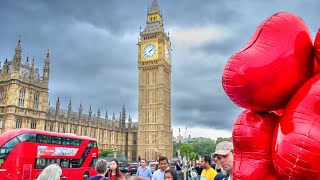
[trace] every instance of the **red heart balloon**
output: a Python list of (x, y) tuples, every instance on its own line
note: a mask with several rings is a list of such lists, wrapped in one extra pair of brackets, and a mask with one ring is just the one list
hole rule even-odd
[(319, 73), (320, 71), (320, 67), (315, 57), (314, 60), (314, 72), (313, 70), (314, 74), (313, 72), (314, 75)]
[(320, 29), (319, 27), (317, 34), (315, 38), (314, 45), (315, 58), (316, 58), (318, 63), (320, 64)]
[(292, 98), (286, 107), (279, 121), (279, 126), (275, 136), (275, 140), (273, 156), (274, 166), (277, 172), (282, 179), (320, 179), (320, 142), (319, 138), (320, 130), (320, 74), (317, 74), (303, 85)]
[(272, 179), (276, 179), (275, 171), (273, 166), (272, 157), (272, 145), (274, 134), (279, 117), (273, 113), (258, 113), (248, 110), (244, 110), (238, 117), (234, 124), (233, 129), (234, 158), (233, 175), (233, 179), (249, 180)]
[(281, 116), (283, 112), (283, 109), (278, 109), (280, 110), (275, 110), (272, 112), (279, 116)]
[(289, 13), (277, 13), (264, 21), (258, 28), (247, 44), (241, 50), (230, 57), (225, 67), (222, 78), (222, 84), (225, 92), (234, 103), (244, 108), (259, 111), (269, 111), (283, 108), (290, 98), (301, 85), (313, 75), (313, 50), (312, 39), (308, 27), (299, 17)]

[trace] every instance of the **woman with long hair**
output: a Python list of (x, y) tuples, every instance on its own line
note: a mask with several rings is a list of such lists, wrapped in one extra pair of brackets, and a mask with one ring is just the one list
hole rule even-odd
[(184, 178), (179, 178), (177, 172), (175, 170), (169, 169), (167, 171), (166, 169), (164, 176), (164, 180), (181, 180)]
[(108, 172), (108, 178), (111, 180), (123, 180), (123, 175), (120, 170), (118, 164), (119, 164), (117, 159), (113, 159), (110, 163), (110, 168)]

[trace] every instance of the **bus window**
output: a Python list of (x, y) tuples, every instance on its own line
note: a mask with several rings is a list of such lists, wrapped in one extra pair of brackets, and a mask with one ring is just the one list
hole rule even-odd
[(89, 145), (88, 143), (87, 148), (93, 147), (94, 146), (93, 142), (89, 142)]
[(4, 161), (4, 159), (0, 157), (0, 168), (3, 163)]
[(74, 138), (73, 144), (74, 142), (74, 146), (80, 146), (82, 142), (81, 140), (75, 139)]
[(36, 137), (36, 141), (40, 143), (51, 143), (51, 137), (50, 136), (40, 135), (39, 133)]
[(13, 138), (5, 144), (0, 148), (0, 154), (7, 154), (3, 157), (5, 158), (16, 145), (19, 144), (19, 140), (15, 137)]
[(18, 143), (19, 145), (19, 140), (15, 137), (13, 138), (1, 147), (2, 148), (12, 148), (16, 146)]
[(47, 164), (46, 163), (46, 159), (42, 158), (36, 158), (35, 162), (36, 160), (35, 165), (35, 169), (44, 169), (45, 168)]
[(61, 160), (60, 159), (56, 159), (56, 164), (60, 165), (61, 164)]
[(61, 159), (61, 168), (69, 168), (69, 159)]
[(71, 145), (72, 141), (72, 139), (68, 138), (62, 138), (62, 145)]
[(21, 142), (36, 142), (36, 135), (34, 134), (22, 134), (18, 136), (18, 138), (20, 141)]
[(0, 148), (0, 154), (5, 154), (6, 152), (6, 148)]
[(98, 148), (97, 142), (93, 142), (94, 146), (94, 148)]
[(78, 159), (71, 159), (70, 162), (70, 167), (73, 168), (79, 168), (80, 167), (79, 163), (80, 165), (80, 160)]
[(61, 144), (62, 142), (61, 143), (62, 139), (63, 138), (57, 137), (52, 136), (51, 139), (51, 143), (54, 144)]
[(94, 167), (95, 166), (97, 161), (98, 161), (98, 157), (94, 157), (96, 158), (93, 158), (89, 166), (92, 167)]

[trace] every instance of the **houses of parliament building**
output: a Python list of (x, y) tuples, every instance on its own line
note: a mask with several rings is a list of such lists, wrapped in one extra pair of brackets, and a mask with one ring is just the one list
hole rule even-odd
[(138, 122), (132, 122), (131, 116), (127, 117), (126, 111), (124, 105), (119, 116), (105, 114), (101, 114), (99, 109), (96, 114), (92, 112), (91, 105), (87, 112), (79, 105), (77, 113), (73, 111), (71, 101), (69, 102), (67, 110), (61, 109), (59, 97), (57, 100), (55, 106), (51, 107), (48, 98), (48, 87), (50, 79), (50, 56), (49, 51), (46, 56), (41, 74), (35, 66), (35, 62), (27, 57), (23, 61), (21, 43), (20, 38), (17, 44), (12, 61), (6, 59), (0, 70), (0, 134), (12, 129), (21, 128), (29, 128), (62, 133), (72, 133), (81, 136), (89, 136), (97, 139), (100, 150), (112, 150), (116, 147), (120, 151), (124, 153), (129, 161), (135, 161), (140, 157), (149, 160), (155, 160), (159, 155), (167, 156), (170, 160), (173, 154), (172, 139), (171, 116), (171, 44), (169, 35), (164, 32), (162, 13), (160, 12), (157, 0), (153, 0), (151, 7), (148, 9), (146, 26), (143, 31), (140, 31), (138, 45), (139, 96), (138, 101)]

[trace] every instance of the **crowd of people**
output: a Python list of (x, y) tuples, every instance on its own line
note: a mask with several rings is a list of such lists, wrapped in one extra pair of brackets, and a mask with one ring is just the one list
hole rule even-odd
[[(207, 155), (201, 156), (201, 160), (197, 162), (190, 161), (187, 167), (183, 166), (181, 160), (178, 160), (176, 165), (174, 169), (169, 168), (169, 160), (165, 157), (159, 157), (158, 169), (152, 174), (151, 170), (147, 166), (147, 162), (145, 159), (141, 159), (140, 166), (137, 171), (134, 177), (127, 173), (124, 175), (121, 173), (117, 159), (113, 159), (110, 163), (110, 167), (108, 170), (107, 161), (103, 159), (99, 159), (96, 163), (95, 170), (96, 168), (97, 175), (89, 178), (89, 180), (232, 180), (233, 158), (233, 143), (226, 141), (224, 141), (217, 144), (215, 151), (211, 156)], [(37, 180), (59, 180), (62, 173), (61, 168), (56, 164), (51, 164), (42, 171)], [(182, 172), (187, 171), (185, 178)]]

